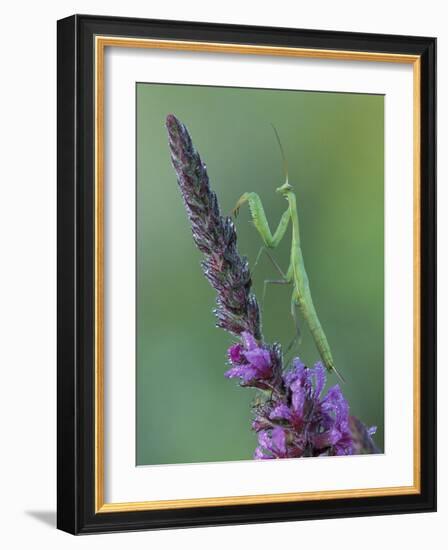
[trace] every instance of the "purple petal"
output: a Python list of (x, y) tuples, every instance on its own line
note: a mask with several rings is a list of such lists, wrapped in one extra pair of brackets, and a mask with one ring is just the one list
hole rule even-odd
[(264, 459), (265, 457), (265, 456), (261, 448), (260, 447), (256, 447), (253, 457), (255, 460), (260, 459)]
[(317, 399), (319, 398), (325, 385), (326, 379), (326, 372), (325, 368), (321, 362), (317, 362), (314, 368), (313, 372), (315, 383), (315, 395)]
[(224, 373), (225, 378), (235, 378), (239, 377), (245, 384), (248, 384), (258, 377), (259, 373), (256, 367), (249, 364), (244, 364), (240, 365), (236, 365)]
[(286, 454), (286, 434), (284, 429), (280, 427), (275, 427), (272, 431), (272, 442), (276, 449), (278, 451), (282, 454)]
[(264, 454), (263, 449), (259, 447), (258, 446), (255, 450), (253, 457), (254, 459), (259, 460), (259, 459), (263, 460), (268, 459), (272, 459), (273, 457), (272, 455)]
[(293, 384), (292, 404), (295, 413), (301, 417), (303, 416), (304, 407), (306, 398), (306, 393), (302, 386), (298, 384), (298, 380), (297, 382)]
[(281, 404), (277, 406), (276, 406), (270, 414), (269, 417), (271, 419), (281, 419), (290, 420), (292, 416), (291, 410), (289, 408), (286, 404)]
[(299, 357), (293, 358), (293, 368), (285, 373), (283, 377), (285, 383), (288, 387), (293, 383), (299, 378), (300, 379), (305, 369), (305, 365), (301, 361)]
[(243, 372), (241, 376), (243, 381), (247, 384), (257, 378), (258, 374), (258, 370), (254, 366), (248, 365), (244, 365), (243, 368)]
[(328, 389), (327, 393), (323, 400), (323, 402), (328, 402), (333, 404), (338, 403), (341, 399), (343, 400), (344, 399), (340, 388), (338, 384), (336, 384)]
[(327, 395), (323, 398), (322, 403), (322, 410), (328, 414), (333, 415), (336, 423), (348, 422), (349, 414), (349, 408), (348, 404), (343, 395), (340, 389), (339, 385), (335, 385), (328, 390)]
[(350, 446), (344, 446), (336, 445), (336, 446), (333, 451), (336, 456), (341, 456), (352, 455), (353, 453), (353, 448)]
[(227, 378), (243, 377), (243, 371), (245, 367), (245, 365), (238, 365), (240, 366), (235, 366), (226, 371), (223, 375)]
[(293, 365), (296, 370), (303, 370), (305, 367), (305, 365), (298, 356), (293, 359)]
[(270, 439), (266, 430), (263, 430), (259, 432), (258, 437), (258, 441), (260, 445), (266, 449), (270, 450), (271, 448), (271, 443)]
[(268, 370), (270, 370), (270, 356), (269, 352), (261, 348), (257, 348), (257, 349), (249, 351), (243, 352), (243, 354), (247, 361), (263, 373), (267, 373)]
[(241, 334), (241, 338), (243, 342), (244, 346), (246, 350), (252, 350), (258, 348), (257, 342), (252, 334), (244, 330)]
[(242, 356), (243, 347), (239, 344), (233, 344), (228, 350), (228, 356), (231, 363), (236, 364), (241, 364), (243, 361), (243, 354)]

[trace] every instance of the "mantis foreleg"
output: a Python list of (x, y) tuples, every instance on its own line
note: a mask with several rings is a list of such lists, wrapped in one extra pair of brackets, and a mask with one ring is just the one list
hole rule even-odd
[(266, 247), (271, 248), (276, 248), (285, 234), (290, 218), (290, 213), (289, 208), (284, 212), (276, 230), (272, 235), (261, 200), (257, 193), (253, 192), (242, 194), (233, 210), (234, 216), (238, 215), (239, 210), (242, 205), (247, 202), (249, 204), (252, 220), (262, 239)]

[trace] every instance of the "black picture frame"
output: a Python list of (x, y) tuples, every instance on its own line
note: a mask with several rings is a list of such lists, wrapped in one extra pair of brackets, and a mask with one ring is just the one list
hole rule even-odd
[[(58, 87), (57, 91), (58, 137), (58, 247), (58, 385), (57, 416), (58, 420), (57, 527), (72, 534), (315, 519), (436, 511), (436, 157), (436, 38), (261, 27), (78, 15), (58, 21)], [(94, 314), (95, 303), (94, 264), (95, 199), (94, 172), (94, 40), (97, 35), (195, 41), (411, 55), (419, 56), (421, 69), (420, 106), (420, 141), (421, 145), (420, 182), (421, 255), (420, 260), (421, 299), (420, 328), (421, 349), (420, 470), (420, 492), (416, 494), (345, 498), (340, 499), (151, 510), (119, 511), (97, 513), (95, 509), (95, 443)]]

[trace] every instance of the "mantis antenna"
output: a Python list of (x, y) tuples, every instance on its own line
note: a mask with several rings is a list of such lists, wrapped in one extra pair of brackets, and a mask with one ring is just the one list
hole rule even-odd
[(271, 125), (275, 133), (276, 138), (279, 146), (282, 158), (283, 164), (283, 169), (285, 176), (285, 183), (288, 183), (289, 177), (288, 170), (288, 166), (286, 156), (277, 130), (273, 123), (271, 123)]

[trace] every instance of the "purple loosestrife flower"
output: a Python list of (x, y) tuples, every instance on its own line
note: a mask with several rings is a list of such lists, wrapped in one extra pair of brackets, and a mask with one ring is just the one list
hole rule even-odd
[(281, 427), (277, 426), (270, 430), (261, 430), (258, 434), (259, 445), (254, 452), (254, 458), (257, 459), (282, 458), (290, 458), (295, 456), (291, 454), (291, 449), (287, 442), (287, 430)]
[(178, 183), (192, 228), (193, 238), (198, 248), (204, 255), (202, 266), (205, 275), (217, 293), (217, 306), (215, 313), (218, 319), (218, 326), (235, 335), (239, 335), (244, 331), (251, 333), (256, 340), (261, 340), (261, 329), (258, 303), (251, 291), (252, 283), (247, 258), (240, 256), (237, 249), (237, 238), (234, 225), (230, 218), (221, 216), (217, 198), (211, 188), (206, 168), (193, 144), (187, 128), (171, 113), (166, 119), (166, 127), (168, 132), (172, 163), (176, 173)]
[(349, 423), (349, 407), (338, 385), (334, 386), (322, 397), (322, 393), (326, 380), (325, 368), (318, 362), (313, 369), (306, 368), (297, 357), (293, 362), (293, 368), (284, 374), (283, 379), (285, 390), (284, 398), (280, 401), (272, 400), (270, 406), (261, 408), (257, 412), (253, 425), (258, 434), (258, 445), (253, 458), (266, 459), (293, 457), (353, 454), (354, 448)]
[(254, 337), (248, 332), (242, 332), (241, 337), (243, 344), (235, 344), (229, 348), (228, 353), (229, 361), (233, 366), (224, 374), (228, 378), (240, 378), (241, 385), (257, 387), (261, 389), (267, 389), (269, 386), (266, 381), (271, 379), (273, 375), (273, 362), (271, 358), (270, 350), (263, 346), (258, 344)]

